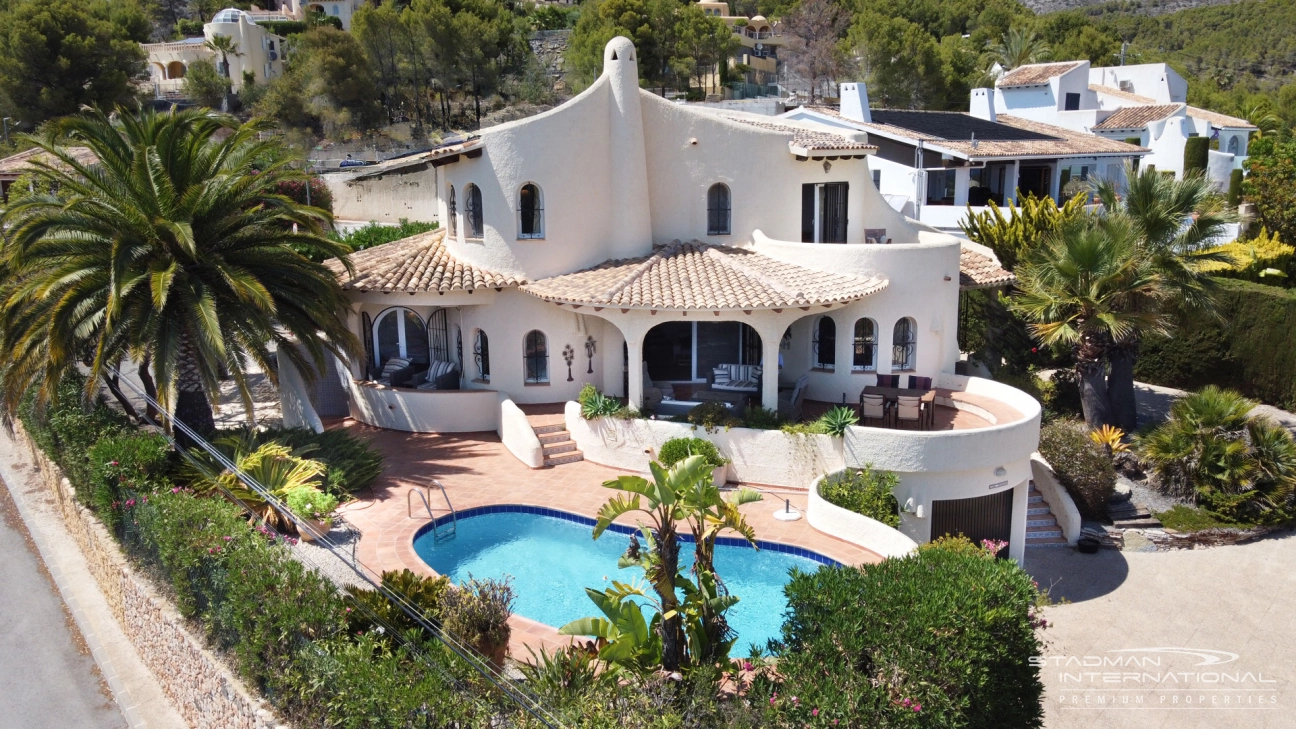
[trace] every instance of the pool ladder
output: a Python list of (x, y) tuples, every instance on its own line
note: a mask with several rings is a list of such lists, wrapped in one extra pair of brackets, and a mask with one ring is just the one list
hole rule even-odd
[[(431, 478), (431, 483), (425, 486), (412, 488), (407, 492), (407, 518), (413, 518), (412, 509), (413, 509), (411, 496), (418, 495), (431, 521), (435, 540), (450, 539), (457, 535), (457, 514), (449, 499), (447, 491), (439, 481)], [(450, 529), (444, 533), (438, 531), (437, 520), (430, 507), (430, 493), (432, 486), (440, 490), (452, 518)]]

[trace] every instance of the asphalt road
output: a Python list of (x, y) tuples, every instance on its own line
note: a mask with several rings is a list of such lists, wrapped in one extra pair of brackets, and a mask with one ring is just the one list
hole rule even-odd
[(27, 532), (7, 488), (0, 484), (0, 671), (0, 729), (123, 729), (127, 725), (112, 699)]

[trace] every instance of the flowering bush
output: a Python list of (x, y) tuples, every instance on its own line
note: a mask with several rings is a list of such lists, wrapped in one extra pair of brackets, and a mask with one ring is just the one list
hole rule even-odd
[(997, 543), (979, 547), (961, 539), (942, 541), (906, 557), (860, 567), (824, 567), (813, 573), (796, 572), (785, 589), (789, 604), (780, 645), (773, 646), (782, 682), (770, 700), (788, 725), (862, 727), (1040, 727), (1042, 687), (1037, 669), (1028, 660), (1042, 649), (1034, 628), (1043, 626), (1037, 611), (1046, 601), (1028, 575), (1014, 561), (993, 558)]
[(315, 487), (306, 486), (292, 489), (287, 491), (285, 501), (288, 508), (296, 515), (301, 518), (319, 521), (331, 524), (331, 515), (338, 505), (338, 498)]

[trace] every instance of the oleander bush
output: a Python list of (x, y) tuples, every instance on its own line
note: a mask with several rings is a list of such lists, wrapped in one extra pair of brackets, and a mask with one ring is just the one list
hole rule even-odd
[(690, 456), (695, 455), (703, 456), (710, 468), (717, 468), (730, 463), (729, 459), (724, 458), (713, 443), (699, 438), (672, 438), (663, 443), (659, 452), (658, 461), (663, 467), (668, 468)]
[(1090, 439), (1088, 430), (1082, 422), (1071, 420), (1055, 420), (1041, 426), (1039, 452), (1052, 467), (1060, 482), (1071, 496), (1082, 516), (1087, 519), (1106, 521), (1106, 504), (1114, 491), (1116, 475), (1112, 460), (1102, 447)]
[(772, 702), (780, 709), (776, 726), (905, 727), (1042, 727), (1040, 670), (1029, 662), (1043, 647), (1034, 630), (1045, 625), (1037, 612), (1046, 599), (1016, 562), (994, 558), (988, 549), (941, 544), (907, 556), (855, 567), (823, 567), (814, 572), (795, 572), (785, 591), (789, 601), (780, 645), (775, 646), (781, 683)]
[(108, 434), (97, 441), (88, 451), (91, 485), (91, 503), (94, 509), (110, 527), (116, 527), (119, 513), (115, 505), (131, 497), (127, 493), (152, 493), (171, 488), (171, 474), (175, 470), (174, 453), (165, 437), (152, 433), (123, 431)]
[(875, 471), (870, 464), (861, 469), (848, 469), (835, 477), (826, 477), (819, 485), (819, 495), (830, 503), (896, 528), (900, 526), (899, 506), (893, 492), (899, 481), (895, 473), (887, 471)]

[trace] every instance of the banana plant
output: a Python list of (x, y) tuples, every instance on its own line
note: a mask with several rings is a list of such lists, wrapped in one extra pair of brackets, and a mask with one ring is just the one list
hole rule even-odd
[(605, 617), (586, 617), (571, 622), (560, 628), (559, 634), (594, 637), (599, 659), (615, 669), (630, 668), (641, 670), (654, 670), (662, 661), (662, 639), (658, 629), (662, 620), (660, 610), (652, 616), (651, 621), (645, 620), (642, 605), (631, 598), (640, 597), (652, 602), (652, 598), (639, 586), (613, 581), (611, 587), (601, 591), (586, 587), (587, 594)]

